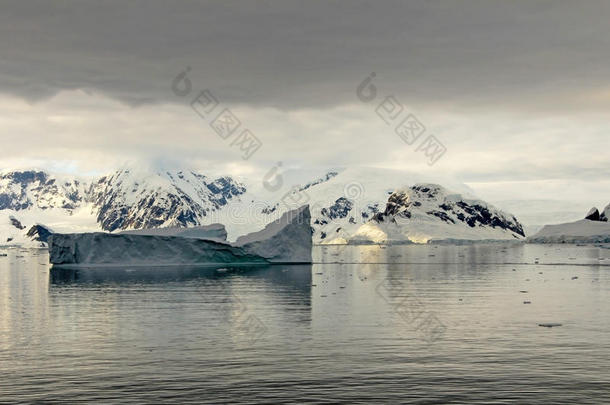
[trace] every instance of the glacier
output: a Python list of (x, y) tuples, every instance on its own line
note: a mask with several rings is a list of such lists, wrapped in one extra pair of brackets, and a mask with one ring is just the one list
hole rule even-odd
[(99, 232), (88, 233), (54, 234), (49, 237), (49, 261), (54, 265), (68, 267), (86, 267), (124, 265), (161, 266), (174, 265), (268, 264), (273, 263), (311, 263), (311, 230), (309, 205), (285, 213), (280, 219), (267, 225), (263, 230), (241, 237), (233, 244), (218, 240), (218, 234), (226, 236), (223, 225), (216, 224), (196, 230), (186, 229), (164, 229), (114, 234)]

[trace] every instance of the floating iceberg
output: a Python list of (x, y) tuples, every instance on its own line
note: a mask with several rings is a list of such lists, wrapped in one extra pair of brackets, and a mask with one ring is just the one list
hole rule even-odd
[(266, 259), (272, 263), (311, 263), (312, 239), (311, 214), (308, 205), (303, 207), (287, 212), (276, 221), (270, 223), (263, 230), (242, 236), (237, 239), (234, 246), (242, 248), (248, 253), (258, 255)]
[(121, 233), (117, 234), (100, 233), (53, 234), (49, 239), (50, 262), (55, 265), (72, 266), (110, 266), (119, 264), (138, 265), (192, 265), (295, 263), (311, 263), (311, 252), (312, 244), (309, 206), (304, 206), (298, 209), (285, 213), (281, 218), (267, 225), (263, 230), (241, 237), (233, 244), (224, 241), (226, 234), (223, 227), (217, 224), (190, 230), (175, 228)]

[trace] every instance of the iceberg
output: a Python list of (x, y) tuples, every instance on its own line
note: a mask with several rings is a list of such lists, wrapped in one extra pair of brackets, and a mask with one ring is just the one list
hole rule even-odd
[(280, 219), (267, 225), (263, 230), (240, 237), (233, 245), (225, 241), (226, 233), (223, 226), (219, 224), (194, 229), (184, 228), (158, 229), (114, 234), (99, 232), (90, 233), (54, 234), (49, 237), (50, 262), (55, 265), (70, 267), (85, 267), (127, 265), (157, 266), (176, 265), (217, 265), (232, 264), (311, 263), (311, 250), (312, 244), (309, 205), (285, 213)]
[(242, 236), (237, 239), (234, 246), (242, 248), (249, 253), (263, 257), (272, 263), (311, 263), (312, 239), (311, 217), (310, 213), (309, 206), (302, 207), (285, 213), (277, 220), (267, 225), (263, 230)]
[(227, 232), (225, 226), (221, 224), (210, 224), (212, 225), (191, 227), (186, 228), (182, 227), (177, 227), (159, 228), (123, 231), (119, 234), (130, 235), (166, 236), (172, 236), (190, 238), (212, 240), (220, 242), (225, 242), (227, 239)]

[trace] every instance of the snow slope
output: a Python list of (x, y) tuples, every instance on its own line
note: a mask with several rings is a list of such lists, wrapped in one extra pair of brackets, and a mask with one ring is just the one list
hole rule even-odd
[[(39, 209), (33, 209), (16, 211), (12, 210), (0, 210), (0, 246), (7, 245), (12, 246), (35, 247), (40, 247), (41, 243), (28, 236), (27, 235), (33, 226), (40, 224), (56, 232), (82, 232), (95, 231), (99, 230), (99, 225), (96, 223), (95, 218), (91, 213), (91, 205), (86, 205), (69, 213), (64, 210), (59, 208), (47, 209), (43, 210)], [(15, 226), (13, 219), (17, 221), (20, 225), (19, 227)]]
[(583, 213), (590, 208), (590, 204), (576, 201), (542, 199), (524, 200), (515, 199), (511, 200), (489, 201), (496, 206), (500, 207), (516, 216), (524, 226), (526, 235), (532, 235), (539, 231), (544, 226), (550, 224), (557, 224), (575, 221), (581, 219)]
[[(290, 190), (284, 189), (274, 194), (263, 194), (264, 199), (268, 202), (269, 209), (273, 210), (271, 215), (276, 217), (280, 214), (300, 204), (309, 203), (311, 211), (314, 243), (342, 243), (357, 231), (359, 227), (366, 223), (376, 214), (384, 210), (388, 197), (395, 191), (423, 181), (434, 181), (448, 186), (466, 195), (472, 196), (472, 191), (466, 186), (447, 177), (432, 177), (412, 172), (373, 168), (356, 167), (309, 174), (313, 181), (299, 184), (290, 194)], [(335, 174), (329, 177), (329, 173)]]
[(609, 219), (610, 209), (610, 203), (600, 214), (598, 209), (594, 207), (589, 210), (584, 219), (573, 222), (554, 225), (546, 225), (537, 233), (527, 240), (531, 243), (610, 243), (610, 223)]
[(526, 240), (531, 243), (610, 243), (610, 222), (598, 221), (594, 221), (584, 219), (574, 222), (555, 225), (546, 225), (537, 233)]

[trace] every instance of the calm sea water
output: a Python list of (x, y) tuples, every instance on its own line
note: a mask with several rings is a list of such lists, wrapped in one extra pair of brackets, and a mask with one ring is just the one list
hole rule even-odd
[[(513, 245), (465, 246), (315, 247), (315, 265), (242, 268), (125, 268), (72, 271), (50, 270), (46, 251), (0, 250), (9, 256), (0, 258), (0, 403), (72, 403), (80, 401), (114, 403), (464, 403), (567, 404), (610, 403), (610, 250), (596, 247)], [(539, 323), (561, 323), (554, 328), (540, 327)]]

